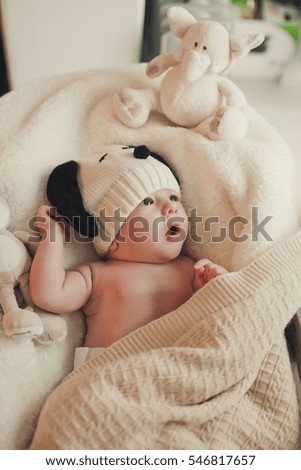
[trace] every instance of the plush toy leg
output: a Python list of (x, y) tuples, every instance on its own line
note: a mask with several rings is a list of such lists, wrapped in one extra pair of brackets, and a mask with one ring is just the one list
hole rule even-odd
[(220, 140), (229, 139), (240, 139), (244, 138), (247, 130), (247, 122), (244, 114), (240, 109), (226, 106), (221, 108), (212, 121), (210, 125), (211, 129), (216, 132)]
[(222, 140), (238, 140), (244, 138), (246, 133), (247, 127), (247, 122), (245, 117), (242, 111), (236, 108), (225, 106), (218, 111), (214, 117), (211, 117), (204, 121), (194, 128), (192, 130), (203, 135), (211, 140), (215, 141)]
[(55, 343), (62, 342), (66, 338), (67, 332), (67, 326), (65, 321), (60, 315), (47, 313), (42, 313), (41, 311), (40, 316), (44, 329), (44, 331), (41, 335), (34, 337), (34, 340), (39, 343), (47, 346)]
[(113, 106), (114, 110), (121, 122), (129, 127), (136, 128), (141, 127), (148, 119), (149, 115), (152, 110), (160, 111), (160, 106), (159, 95), (157, 91), (149, 89), (141, 89), (137, 90), (126, 88), (119, 93), (115, 93), (113, 96)]
[[(36, 335), (33, 339), (39, 343), (47, 346), (64, 340), (67, 334), (67, 326), (65, 321), (60, 315), (41, 312), (37, 312), (43, 325), (43, 332), (37, 336)], [(20, 290), (25, 303), (27, 305), (33, 306), (34, 305), (31, 299), (29, 289), (29, 274), (25, 273), (24, 275), (20, 276), (19, 280), (20, 284)]]
[(4, 315), (3, 320), (3, 328), (7, 336), (14, 337), (18, 337), (22, 335), (22, 337), (34, 337), (43, 333), (43, 325), (39, 315), (32, 311), (33, 310), (19, 308), (15, 296), (13, 285), (3, 285), (0, 289), (0, 300)]
[(211, 117), (203, 121), (194, 128), (190, 129), (195, 132), (200, 134), (206, 137), (210, 140), (215, 141), (220, 140), (219, 136), (216, 131), (217, 130), (216, 128), (211, 126), (211, 124), (214, 118)]

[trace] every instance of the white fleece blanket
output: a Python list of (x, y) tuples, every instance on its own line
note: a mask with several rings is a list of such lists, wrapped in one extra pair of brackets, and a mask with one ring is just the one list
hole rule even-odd
[[(291, 190), (293, 162), (290, 150), (282, 138), (261, 116), (248, 106), (245, 111), (249, 121), (247, 137), (241, 142), (212, 142), (193, 132), (170, 124), (162, 115), (153, 114), (146, 125), (139, 129), (129, 129), (120, 123), (112, 110), (111, 95), (124, 86), (136, 87), (157, 86), (157, 81), (147, 79), (144, 74), (144, 64), (131, 67), (53, 77), (33, 82), (1, 98), (0, 103), (0, 194), (7, 198), (13, 214), (10, 230), (30, 230), (29, 221), (40, 204), (45, 201), (45, 182), (52, 168), (61, 162), (95, 155), (100, 145), (116, 143), (139, 145), (144, 144), (165, 157), (176, 169), (181, 180), (183, 199), (188, 212), (195, 210), (197, 217), (197, 236), (191, 236), (186, 245), (187, 252), (197, 257), (208, 257), (233, 271), (246, 265), (274, 242), (284, 239), (297, 230), (297, 220)], [(22, 449), (28, 447), (35, 427), (39, 411), (48, 394), (72, 368), (74, 347), (82, 342), (84, 331), (84, 323), (80, 312), (67, 317), (69, 337), (62, 343), (47, 347), (25, 340), (13, 340), (6, 338), (1, 329), (0, 346), (1, 381), (0, 388), (0, 406), (1, 410), (0, 449)], [(92, 246), (66, 245), (66, 268), (95, 257)]]

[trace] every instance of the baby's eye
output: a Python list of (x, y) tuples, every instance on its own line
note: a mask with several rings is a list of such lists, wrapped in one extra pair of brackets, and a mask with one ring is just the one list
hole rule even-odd
[(148, 197), (144, 199), (143, 200), (141, 203), (141, 205), (146, 205), (144, 206), (151, 205), (155, 202), (154, 201), (152, 198)]
[(178, 201), (179, 199), (180, 198), (176, 195), (171, 195), (170, 198), (171, 201), (174, 202)]
[(198, 41), (194, 42), (194, 46), (195, 48), (198, 47), (198, 42), (196, 42)]

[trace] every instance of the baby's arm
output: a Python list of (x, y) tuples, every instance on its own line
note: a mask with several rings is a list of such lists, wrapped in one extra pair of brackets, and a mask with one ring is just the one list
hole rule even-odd
[(63, 265), (64, 237), (64, 231), (61, 223), (60, 223), (50, 216), (54, 214), (53, 209), (48, 206), (41, 206), (38, 211), (36, 225), (39, 229), (41, 233), (41, 239), (31, 267), (30, 276), (30, 293), (33, 301), (36, 305), (45, 310), (55, 313), (68, 313), (81, 308), (88, 300), (92, 289), (91, 276), (84, 271), (90, 269), (86, 266), (79, 271), (72, 271), (66, 272)]
[(229, 271), (218, 265), (214, 264), (214, 263), (207, 259), (201, 259), (194, 264), (195, 274), (193, 284), (193, 288), (194, 292), (201, 288), (211, 280), (220, 275), (225, 274)]

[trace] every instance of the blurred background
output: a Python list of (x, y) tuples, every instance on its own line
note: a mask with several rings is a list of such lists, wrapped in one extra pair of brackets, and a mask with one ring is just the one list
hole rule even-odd
[(170, 34), (166, 18), (167, 7), (175, 4), (185, 7), (198, 19), (211, 19), (219, 21), (232, 33), (262, 32), (266, 38), (262, 45), (236, 64), (230, 76), (243, 90), (251, 104), (267, 118), (287, 139), (295, 154), (299, 154), (301, 146), (300, 126), (301, 116), (301, 0), (190, 0), (186, 1), (148, 0), (0, 0), (0, 95), (18, 87), (35, 78), (70, 72), (116, 66), (148, 61), (160, 53), (171, 53), (178, 48), (177, 40)]

